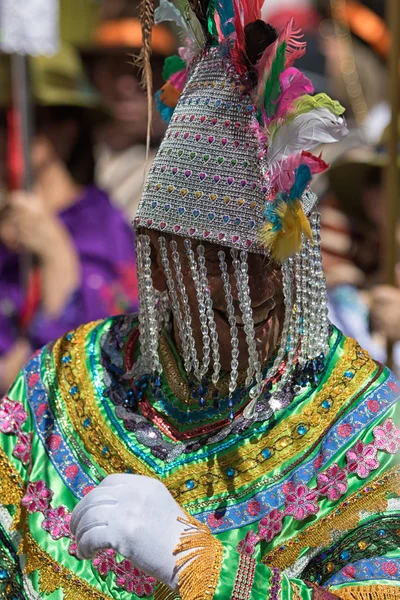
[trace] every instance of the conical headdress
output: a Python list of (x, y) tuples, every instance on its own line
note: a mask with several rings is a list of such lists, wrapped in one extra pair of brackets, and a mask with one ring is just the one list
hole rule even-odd
[[(158, 317), (152, 313), (158, 297), (151, 286), (149, 241), (144, 229), (160, 231), (160, 244), (173, 312), (180, 329), (186, 369), (200, 379), (209, 369), (211, 348), (214, 353), (213, 381), (218, 381), (218, 343), (212, 313), (212, 303), (207, 294), (207, 278), (203, 260), (202, 242), (213, 242), (232, 254), (249, 348), (248, 383), (255, 382), (253, 397), (257, 397), (262, 389), (263, 378), (255, 347), (246, 266), (247, 252), (264, 253), (282, 264), (286, 310), (281, 346), (271, 373), (276, 373), (280, 362), (285, 359), (288, 373), (296, 360), (312, 374), (314, 361), (326, 352), (329, 326), (325, 303), (325, 282), (322, 271), (319, 244), (319, 219), (314, 207), (317, 198), (309, 189), (312, 176), (329, 168), (321, 158), (310, 153), (320, 144), (341, 140), (347, 132), (341, 105), (324, 94), (314, 96), (311, 82), (294, 67), (294, 61), (306, 51), (301, 34), (292, 20), (280, 34), (260, 20), (262, 2), (225, 0), (179, 2), (177, 8), (167, 0), (161, 0), (155, 19), (175, 21), (184, 31), (185, 45), (179, 56), (168, 58), (164, 69), (166, 84), (156, 95), (158, 107), (169, 126), (151, 169), (135, 221), (138, 232), (138, 264), (144, 268), (140, 276), (142, 295), (142, 344), (149, 369), (160, 370), (157, 354)], [(196, 355), (190, 323), (190, 314), (186, 314), (184, 282), (180, 280), (179, 257), (172, 246), (173, 265), (169, 264), (169, 251), (164, 237), (165, 233), (186, 237), (185, 246), (200, 304), (199, 314), (204, 334), (203, 362)], [(236, 385), (237, 346), (232, 340), (232, 391)], [(230, 287), (225, 287), (227, 307), (231, 304)], [(222, 252), (220, 266), (223, 277), (226, 264)], [(144, 34), (150, 29), (144, 17)], [(191, 250), (194, 240), (198, 256)]]

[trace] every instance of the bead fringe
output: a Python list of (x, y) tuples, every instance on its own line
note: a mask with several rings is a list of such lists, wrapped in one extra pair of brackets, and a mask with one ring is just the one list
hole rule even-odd
[(213, 537), (210, 531), (206, 525), (200, 523), (188, 515), (186, 519), (180, 519), (178, 520), (189, 528), (182, 534), (180, 542), (174, 552), (177, 555), (185, 552), (185, 555), (177, 559), (176, 566), (180, 570), (178, 578), (180, 595), (183, 600), (205, 600), (213, 598), (218, 581), (222, 563), (223, 548), (221, 543), (217, 539)]

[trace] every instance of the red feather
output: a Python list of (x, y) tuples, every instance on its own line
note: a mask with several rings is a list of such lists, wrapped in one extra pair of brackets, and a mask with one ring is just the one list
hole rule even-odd
[(244, 26), (257, 20), (261, 18), (261, 11), (265, 0), (241, 0), (241, 3), (244, 16)]
[(244, 28), (244, 15), (243, 11), (242, 4), (239, 0), (233, 0), (234, 9), (235, 13), (234, 21), (234, 25), (236, 36), (235, 42), (234, 46), (232, 50), (232, 61), (235, 65), (239, 72), (245, 68), (243, 61), (243, 57), (246, 53), (246, 48)]

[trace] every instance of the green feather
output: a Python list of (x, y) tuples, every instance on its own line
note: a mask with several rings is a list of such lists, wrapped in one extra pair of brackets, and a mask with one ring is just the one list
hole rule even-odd
[(218, 40), (218, 34), (215, 21), (216, 4), (216, 0), (210, 0), (210, 1), (207, 8), (207, 21), (208, 31), (210, 35), (214, 40)]
[(281, 93), (280, 81), (279, 79), (281, 74), (285, 68), (286, 60), (286, 51), (287, 45), (284, 41), (277, 49), (275, 58), (272, 63), (270, 71), (265, 83), (265, 88), (263, 96), (263, 103), (267, 116), (271, 118), (275, 115), (278, 107), (277, 101)]
[(167, 57), (164, 63), (162, 74), (164, 81), (168, 81), (172, 75), (186, 68), (186, 62), (177, 55), (172, 55), (174, 56)]

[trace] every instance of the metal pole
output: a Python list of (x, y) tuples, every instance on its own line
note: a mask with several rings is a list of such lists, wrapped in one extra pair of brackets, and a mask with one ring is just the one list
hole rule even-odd
[(14, 105), (19, 115), (22, 138), (23, 159), (24, 165), (24, 172), (22, 186), (27, 191), (32, 190), (33, 181), (33, 177), (31, 165), (31, 144), (33, 132), (33, 125), (32, 102), (31, 85), (29, 67), (29, 59), (27, 55), (12, 54), (11, 58), (12, 70), (12, 81)]
[[(396, 269), (397, 257), (396, 234), (399, 212), (398, 208), (400, 197), (400, 183), (398, 163), (399, 147), (399, 130), (398, 126), (400, 114), (400, 79), (399, 75), (400, 55), (400, 0), (386, 0), (387, 19), (392, 31), (392, 43), (390, 59), (390, 97), (392, 116), (390, 128), (389, 151), (389, 161), (386, 180), (387, 186), (386, 196), (387, 200), (388, 231), (385, 256), (386, 260), (386, 278), (389, 285), (396, 286)], [(393, 343), (388, 343), (387, 352), (387, 363), (390, 368), (394, 369)]]
[[(33, 177), (31, 161), (31, 147), (33, 132), (33, 122), (31, 85), (29, 69), (29, 58), (27, 55), (11, 54), (12, 80), (12, 87), (13, 103), (17, 113), (19, 121), (19, 129), (21, 133), (21, 142), (23, 158), (23, 175), (20, 183), (22, 188), (26, 191), (31, 191), (33, 184)], [(20, 274), (20, 283), (25, 293), (29, 290), (29, 278), (33, 263), (33, 258), (30, 253), (24, 252), (19, 256)], [(21, 330), (19, 335), (23, 336), (26, 332)]]

